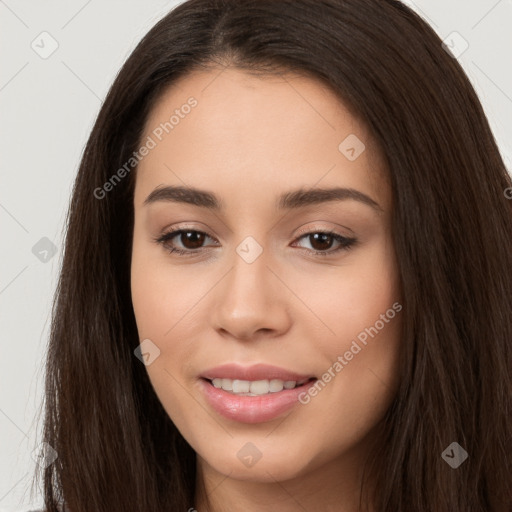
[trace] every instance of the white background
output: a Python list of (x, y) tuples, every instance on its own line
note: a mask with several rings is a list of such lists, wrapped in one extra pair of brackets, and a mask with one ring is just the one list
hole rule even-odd
[[(28, 510), (42, 503), (29, 503), (29, 488), (35, 466), (30, 454), (40, 442), (40, 422), (36, 415), (42, 400), (43, 382), (43, 364), (47, 342), (51, 304), (60, 266), (63, 227), (72, 185), (86, 140), (105, 95), (121, 65), (145, 33), (178, 2), (114, 0), (32, 1), (0, 0), (0, 155), (0, 215), (2, 247), (0, 268), (1, 346), (0, 369), (0, 512)], [(405, 2), (423, 16), (443, 39), (456, 31), (469, 43), (469, 47), (458, 57), (480, 97), (499, 145), (510, 169), (512, 158), (512, 30), (512, 0), (415, 0)], [(44, 60), (30, 47), (45, 30), (59, 43), (57, 50)], [(32, 252), (32, 247), (43, 237), (50, 239), (57, 248), (56, 254), (44, 264)], [(48, 50), (51, 41), (47, 39), (44, 45)]]

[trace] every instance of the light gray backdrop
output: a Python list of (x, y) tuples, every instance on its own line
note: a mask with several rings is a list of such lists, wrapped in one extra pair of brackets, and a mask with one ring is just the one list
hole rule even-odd
[[(0, 296), (1, 317), (0, 394), (0, 512), (29, 510), (41, 504), (41, 499), (29, 500), (29, 486), (36, 463), (32, 454), (41, 441), (40, 424), (36, 422), (36, 413), (43, 396), (43, 363), (47, 341), (51, 304), (60, 265), (63, 226), (71, 189), (85, 142), (106, 93), (121, 65), (144, 34), (178, 2), (158, 0), (90, 0), (56, 1), (0, 0), (0, 46), (1, 62), (0, 87), (0, 168), (2, 184), (0, 190), (1, 253)], [(426, 19), (457, 56), (475, 87), (484, 106), (496, 138), (511, 170), (512, 159), (512, 30), (512, 0), (407, 0), (408, 4)]]

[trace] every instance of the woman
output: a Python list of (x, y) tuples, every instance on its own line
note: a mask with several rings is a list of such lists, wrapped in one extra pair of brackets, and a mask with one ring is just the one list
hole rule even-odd
[(510, 449), (512, 290), (507, 272), (512, 266), (512, 205), (505, 192), (512, 185), (477, 96), (456, 60), (443, 47), (437, 35), (413, 12), (395, 0), (258, 0), (188, 0), (156, 24), (129, 57), (108, 94), (88, 142), (73, 191), (62, 271), (56, 297), (48, 359), (44, 440), (59, 455), (43, 472), (46, 510), (97, 511), (224, 510), (339, 511), (507, 511), (512, 506)]

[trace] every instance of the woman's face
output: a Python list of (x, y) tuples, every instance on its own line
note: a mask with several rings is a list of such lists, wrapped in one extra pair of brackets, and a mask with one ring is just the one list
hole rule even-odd
[[(381, 157), (365, 126), (348, 112), (332, 92), (314, 79), (289, 75), (260, 78), (232, 68), (197, 72), (185, 76), (164, 94), (150, 114), (142, 140), (134, 199), (135, 217), (131, 275), (132, 300), (141, 342), (148, 376), (166, 412), (198, 455), (202, 470), (240, 480), (279, 481), (301, 476), (323, 467), (339, 467), (348, 459), (352, 465), (363, 453), (396, 393), (401, 307), (391, 227), (392, 196)], [(177, 229), (183, 232), (162, 238)]]

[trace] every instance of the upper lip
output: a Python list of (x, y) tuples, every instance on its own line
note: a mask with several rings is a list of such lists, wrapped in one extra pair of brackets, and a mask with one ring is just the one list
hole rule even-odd
[(311, 375), (301, 374), (275, 366), (264, 364), (256, 364), (249, 366), (245, 366), (235, 363), (230, 363), (210, 368), (202, 373), (200, 377), (210, 380), (217, 378), (224, 378), (234, 380), (244, 380), (248, 381), (267, 380), (277, 379), (285, 381), (292, 381), (301, 382), (315, 377)]

